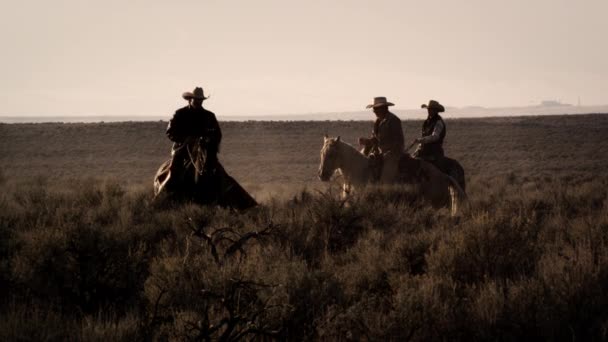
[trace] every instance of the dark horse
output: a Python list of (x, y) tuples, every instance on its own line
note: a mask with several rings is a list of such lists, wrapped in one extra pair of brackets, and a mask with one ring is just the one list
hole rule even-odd
[[(238, 184), (238, 182), (227, 173), (218, 161), (213, 167), (205, 167), (206, 157), (205, 149), (202, 147), (199, 139), (194, 139), (184, 144), (178, 149), (172, 152), (173, 156), (178, 153), (186, 158), (173, 158), (164, 162), (157, 171), (154, 180), (154, 189), (155, 199), (163, 196), (177, 200), (190, 200), (203, 205), (217, 205), (242, 210), (258, 205), (254, 198)], [(177, 164), (172, 166), (172, 159)]]
[[(433, 165), (442, 172), (447, 175), (453, 178), (458, 184), (465, 193), (466, 191), (465, 171), (463, 167), (457, 160), (443, 156), (434, 160), (428, 160), (421, 158), (414, 158), (422, 160), (429, 163)], [(377, 149), (374, 151), (374, 146), (370, 145), (365, 147), (361, 152), (366, 156), (370, 156), (372, 152), (378, 153)], [(412, 143), (406, 150), (406, 151), (410, 149), (413, 145)], [(379, 173), (377, 176), (379, 177)]]
[(465, 174), (464, 168), (462, 166), (457, 160), (446, 157), (442, 157), (440, 160), (434, 161), (430, 161), (430, 163), (436, 166), (439, 170), (455, 179), (461, 187), (463, 191), (466, 191)]

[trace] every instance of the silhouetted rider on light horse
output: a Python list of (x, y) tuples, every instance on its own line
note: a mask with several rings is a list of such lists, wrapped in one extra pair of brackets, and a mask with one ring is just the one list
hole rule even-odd
[(198, 87), (192, 92), (186, 92), (181, 96), (188, 101), (189, 105), (177, 110), (170, 121), (166, 133), (169, 139), (174, 142), (172, 149), (172, 158), (161, 165), (156, 175), (154, 182), (155, 198), (164, 193), (173, 198), (191, 200), (203, 204), (215, 204), (240, 209), (256, 206), (256, 202), (234, 179), (227, 174), (219, 162), (217, 157), (222, 136), (221, 130), (214, 114), (203, 108), (202, 103), (207, 99), (202, 88)]
[(421, 137), (414, 140), (410, 146), (418, 144), (417, 148), (412, 155), (412, 157), (424, 160), (436, 166), (438, 169), (452, 177), (457, 181), (463, 190), (465, 190), (465, 181), (464, 168), (455, 160), (444, 156), (443, 144), (447, 131), (445, 123), (439, 113), (445, 112), (445, 107), (435, 100), (430, 100), (428, 104), (421, 105), (421, 108), (427, 108), (428, 118), (423, 122)]
[(387, 101), (386, 97), (375, 97), (373, 103), (366, 106), (367, 109), (372, 108), (376, 118), (373, 128), (372, 135), (370, 138), (363, 137), (359, 138), (359, 144), (364, 147), (363, 155), (370, 156), (374, 178), (384, 184), (395, 182), (399, 172), (399, 163), (404, 151), (404, 139), (401, 121), (397, 116), (389, 111), (388, 107), (395, 105)]
[(320, 155), (319, 176), (320, 181), (329, 181), (336, 170), (341, 172), (343, 184), (343, 195), (345, 196), (358, 189), (374, 183), (393, 184), (414, 184), (420, 191), (421, 197), (437, 208), (444, 206), (450, 206), (452, 215), (456, 215), (462, 203), (466, 203), (466, 194), (456, 179), (441, 171), (434, 165), (421, 159), (412, 158), (405, 150), (403, 146), (403, 132), (400, 119), (387, 109), (394, 104), (387, 101), (385, 97), (375, 97), (374, 102), (366, 107), (372, 108), (377, 118), (370, 138), (364, 137), (359, 138), (359, 144), (365, 148), (361, 151), (340, 140), (340, 137), (332, 138), (325, 135)]
[[(449, 207), (453, 216), (459, 212), (462, 204), (466, 204), (466, 195), (456, 180), (441, 171), (432, 164), (420, 159), (414, 159), (408, 153), (403, 153), (399, 162), (398, 173), (393, 184), (412, 184), (419, 192), (420, 198), (436, 208)], [(378, 172), (374, 168), (374, 164), (378, 161), (358, 150), (354, 147), (342, 141), (339, 136), (334, 138), (325, 136), (323, 140), (323, 146), (320, 153), (319, 176), (320, 181), (329, 181), (337, 170), (340, 174), (343, 188), (343, 198), (361, 189), (378, 182)]]

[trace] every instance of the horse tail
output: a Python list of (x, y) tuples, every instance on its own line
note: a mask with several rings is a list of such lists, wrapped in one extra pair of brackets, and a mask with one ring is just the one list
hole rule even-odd
[(448, 187), (450, 195), (451, 206), (451, 216), (456, 216), (459, 211), (460, 211), (462, 206), (469, 200), (465, 192), (462, 188), (457, 180), (450, 176), (447, 176), (450, 182)]
[(458, 176), (456, 179), (459, 184), (461, 187), (462, 191), (466, 194), (466, 186), (465, 173), (464, 169), (461, 165), (460, 163), (456, 162), (456, 168), (457, 176)]

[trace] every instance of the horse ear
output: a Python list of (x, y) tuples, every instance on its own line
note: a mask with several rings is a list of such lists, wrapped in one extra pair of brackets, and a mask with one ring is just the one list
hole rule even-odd
[(325, 133), (324, 136), (324, 140), (327, 140), (329, 137), (327, 133)]
[(340, 136), (337, 136), (336, 141), (340, 142), (338, 141), (340, 141)]

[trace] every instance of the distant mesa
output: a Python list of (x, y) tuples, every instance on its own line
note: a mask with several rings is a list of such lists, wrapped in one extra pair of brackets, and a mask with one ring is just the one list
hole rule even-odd
[(562, 103), (560, 101), (552, 100), (542, 100), (539, 106), (542, 107), (553, 107), (568, 106), (572, 106), (572, 104)]

